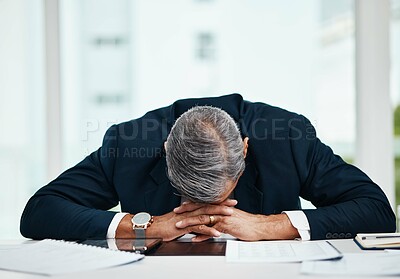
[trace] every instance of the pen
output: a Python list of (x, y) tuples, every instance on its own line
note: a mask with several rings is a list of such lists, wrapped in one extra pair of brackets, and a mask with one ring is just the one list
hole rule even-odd
[(394, 238), (399, 238), (400, 240), (400, 235), (391, 235), (389, 236), (364, 236), (363, 235), (362, 240), (379, 239)]

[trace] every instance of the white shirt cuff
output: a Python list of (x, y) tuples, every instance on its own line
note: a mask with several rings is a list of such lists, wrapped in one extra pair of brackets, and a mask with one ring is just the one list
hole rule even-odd
[(124, 216), (128, 214), (129, 213), (116, 213), (113, 218), (108, 228), (107, 235), (106, 237), (109, 238), (115, 238), (115, 236), (116, 230), (120, 222)]
[(108, 238), (107, 240), (108, 248), (114, 250), (119, 250), (116, 243), (116, 239), (114, 238), (115, 239)]
[(288, 217), (293, 226), (297, 229), (302, 241), (305, 241), (310, 240), (310, 228), (308, 220), (306, 216), (303, 211), (299, 210), (295, 210), (297, 211), (284, 211), (281, 213), (285, 213)]

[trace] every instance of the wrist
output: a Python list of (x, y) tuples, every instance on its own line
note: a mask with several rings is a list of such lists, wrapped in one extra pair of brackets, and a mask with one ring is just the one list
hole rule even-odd
[[(115, 237), (116, 238), (136, 238), (136, 235), (134, 230), (133, 229), (132, 219), (134, 215), (132, 214), (126, 214), (121, 220), (116, 230)], [(146, 238), (160, 238), (161, 236), (159, 232), (158, 226), (157, 217), (153, 217), (153, 221), (151, 225), (145, 229), (145, 234)]]
[(163, 238), (161, 234), (160, 234), (158, 218), (157, 216), (153, 216), (153, 222), (146, 230), (146, 238)]
[(283, 214), (269, 215), (265, 216), (266, 218), (266, 230), (265, 228), (266, 235), (265, 239), (272, 240), (287, 240), (294, 239), (300, 237), (298, 230), (293, 226), (289, 218), (286, 214), (282, 213)]
[(133, 230), (132, 223), (131, 218), (132, 220), (133, 215), (132, 214), (128, 214), (123, 217), (118, 225), (117, 230), (116, 228), (115, 238), (135, 238), (135, 234)]

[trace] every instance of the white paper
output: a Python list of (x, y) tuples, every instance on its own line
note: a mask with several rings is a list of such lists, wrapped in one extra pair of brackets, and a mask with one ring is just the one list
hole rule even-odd
[(334, 261), (325, 261), (303, 262), (301, 268), (301, 273), (306, 274), (335, 275), (368, 275), (372, 276), (383, 275), (400, 275), (400, 253), (391, 253), (383, 252), (381, 253), (373, 252), (371, 253), (364, 253), (344, 254), (342, 259)]
[(226, 254), (227, 262), (299, 262), (307, 260), (318, 260), (340, 258), (341, 256), (340, 252), (334, 248), (331, 244), (326, 241), (309, 241), (305, 242), (295, 241), (264, 241), (252, 242), (232, 241), (227, 241)]
[(22, 248), (22, 244), (13, 244), (9, 245), (0, 245), (0, 252), (4, 252), (16, 249), (18, 249)]
[(75, 243), (51, 240), (44, 240), (33, 244), (24, 245), (20, 248), (3, 251), (0, 250), (0, 269), (47, 275), (54, 275), (89, 270), (98, 269), (130, 263), (143, 258), (143, 255), (132, 253), (112, 250), (91, 246), (82, 245)]

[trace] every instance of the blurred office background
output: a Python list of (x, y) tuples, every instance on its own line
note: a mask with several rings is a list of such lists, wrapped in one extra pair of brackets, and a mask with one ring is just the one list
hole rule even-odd
[[(214, 96), (238, 92), (247, 100), (264, 102), (303, 114), (315, 125), (319, 138), (345, 159), (362, 167), (368, 158), (357, 157), (358, 136), (369, 128), (357, 121), (357, 59), (356, 35), (357, 13), (361, 9), (354, 0), (76, 0), (0, 0), (0, 238), (19, 238), (19, 219), (27, 199), (39, 188), (46, 184), (63, 170), (75, 164), (100, 146), (105, 131), (112, 124), (139, 117), (149, 110), (168, 105), (178, 98)], [(381, 169), (369, 175), (382, 184), (395, 209), (400, 202), (400, 185), (395, 196), (395, 185), (400, 183), (400, 147), (394, 133), (400, 134), (400, 110), (395, 111), (400, 102), (400, 0), (383, 0), (389, 12), (380, 17), (389, 21), (389, 47), (385, 50), (390, 58), (390, 83), (378, 93), (391, 98), (386, 110), (370, 112), (373, 120), (390, 111), (391, 118), (387, 118), (391, 133), (379, 135), (388, 142), (388, 146), (374, 145), (368, 147), (372, 150), (391, 150), (390, 159), (379, 163)]]

